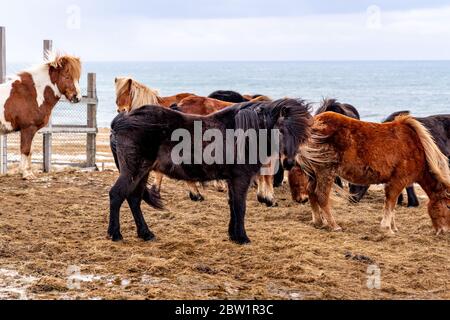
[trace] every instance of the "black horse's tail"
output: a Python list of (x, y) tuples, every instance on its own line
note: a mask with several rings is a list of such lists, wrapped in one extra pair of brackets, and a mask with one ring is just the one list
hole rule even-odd
[[(160, 194), (156, 191), (152, 189), (146, 188), (143, 195), (143, 199), (147, 204), (155, 209), (159, 210), (163, 210), (165, 208), (164, 207)], [(117, 169), (118, 169), (120, 173), (120, 164), (117, 153), (117, 139), (116, 134), (113, 130), (110, 137), (110, 145), (111, 149)]]

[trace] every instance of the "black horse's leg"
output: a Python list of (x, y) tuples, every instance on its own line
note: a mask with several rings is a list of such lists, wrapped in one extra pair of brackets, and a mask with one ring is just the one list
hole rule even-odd
[(155, 239), (155, 235), (150, 231), (147, 224), (145, 220), (141, 209), (141, 205), (145, 191), (146, 191), (147, 185), (148, 175), (143, 178), (141, 182), (134, 192), (127, 198), (128, 203), (132, 212), (137, 228), (138, 237), (145, 241), (149, 241)]
[(342, 180), (341, 181), (340, 177), (337, 177), (335, 180), (335, 184), (341, 188), (342, 189), (344, 188)]
[(234, 196), (233, 193), (233, 187), (232, 189), (231, 184), (229, 181), (228, 185), (229, 201), (228, 200), (230, 211), (230, 220), (228, 232), (230, 240), (232, 241), (236, 241), (236, 236), (235, 232), (236, 228), (236, 218), (234, 210), (233, 201)]
[(230, 233), (230, 238), (235, 242), (239, 244), (246, 244), (250, 243), (250, 239), (248, 237), (246, 233), (245, 226), (246, 202), (247, 196), (251, 181), (251, 178), (243, 177), (236, 178), (231, 181), (230, 186), (232, 190), (231, 194), (232, 194), (230, 201), (234, 211), (235, 220), (234, 227), (233, 238)]
[(110, 218), (108, 231), (108, 235), (114, 242), (123, 240), (120, 230), (120, 209), (123, 203), (126, 199), (128, 180), (129, 180), (127, 176), (122, 173), (115, 185), (112, 188), (110, 192)]
[(401, 193), (398, 199), (397, 204), (398, 205), (402, 206), (401, 205), (403, 204), (404, 200), (404, 198), (403, 193)]
[[(146, 184), (150, 169), (150, 163), (143, 161), (145, 162), (136, 163), (132, 161), (122, 162), (119, 160), (121, 164), (125, 163), (118, 179), (116, 183), (112, 188), (110, 192), (110, 221), (108, 230), (108, 234), (114, 242), (123, 240), (120, 230), (120, 209), (124, 201), (130, 199), (130, 197), (135, 198), (132, 202), (135, 210), (133, 214), (137, 213), (136, 205), (138, 200), (135, 200), (139, 197), (140, 201), (142, 200), (144, 191), (146, 191)], [(129, 158), (133, 158), (134, 153), (128, 153)]]
[(282, 186), (284, 181), (285, 175), (285, 171), (282, 165), (280, 160), (278, 160), (279, 164), (278, 165), (278, 170), (276, 173), (274, 177), (274, 187), (277, 188)]
[(365, 195), (367, 192), (369, 188), (369, 186), (364, 186), (349, 184), (349, 189), (351, 201), (355, 203), (359, 203)]
[(407, 190), (408, 200), (408, 207), (419, 207), (420, 203), (415, 193), (414, 186), (412, 185), (405, 190)]

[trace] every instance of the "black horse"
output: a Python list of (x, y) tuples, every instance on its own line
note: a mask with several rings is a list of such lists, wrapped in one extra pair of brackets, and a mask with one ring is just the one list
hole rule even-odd
[(241, 103), (248, 102), (249, 100), (245, 98), (239, 93), (234, 91), (220, 90), (214, 92), (207, 97), (227, 102), (234, 103)]
[[(450, 162), (450, 114), (445, 115), (438, 115), (419, 118), (415, 118), (420, 122), (427, 128), (433, 137), (437, 145), (444, 155), (448, 157)], [(408, 201), (408, 207), (418, 207), (420, 204), (415, 192), (414, 187), (415, 186), (411, 186), (406, 189), (407, 193)], [(394, 121), (397, 116), (404, 115), (409, 115), (411, 111), (400, 111), (392, 114), (385, 119), (382, 123), (390, 122)], [(403, 204), (403, 193), (399, 198), (398, 204)], [(368, 187), (366, 187), (362, 195), (363, 196), (367, 193)]]
[[(187, 154), (188, 163), (174, 161), (173, 156), (174, 149), (178, 150), (179, 142), (172, 141), (172, 134), (179, 129), (184, 129), (191, 137), (195, 137), (196, 129), (201, 123), (202, 132), (213, 129), (224, 137), (235, 131), (248, 132), (252, 129), (258, 133), (274, 130), (279, 133), (280, 153), (284, 160), (284, 166), (289, 169), (293, 167), (299, 146), (308, 139), (312, 120), (308, 105), (300, 100), (285, 99), (272, 102), (244, 103), (233, 106), (208, 116), (198, 116), (182, 114), (176, 111), (155, 106), (146, 106), (127, 114), (118, 115), (112, 124), (111, 146), (120, 171), (120, 176), (110, 192), (110, 221), (108, 234), (114, 242), (122, 240), (119, 221), (120, 209), (124, 201), (128, 201), (136, 223), (139, 237), (147, 241), (153, 239), (154, 235), (149, 229), (142, 215), (141, 206), (142, 199), (157, 209), (161, 207), (160, 201), (155, 194), (148, 190), (146, 186), (149, 173), (154, 170), (175, 179), (194, 182), (202, 182), (218, 180), (224, 180), (228, 182), (230, 213), (229, 237), (233, 241), (242, 245), (250, 242), (246, 234), (244, 221), (246, 210), (246, 200), (249, 187), (267, 159), (259, 158), (256, 162), (249, 161), (251, 153), (255, 150), (247, 138), (245, 146), (245, 161), (236, 161), (240, 154), (234, 150), (239, 149), (236, 136), (232, 139), (231, 150), (227, 150), (230, 143), (223, 140), (223, 155), (234, 155), (233, 161), (223, 164), (215, 162), (211, 164), (196, 161), (198, 154), (192, 144), (188, 144), (192, 150), (183, 150), (183, 157)], [(258, 135), (257, 150), (265, 142), (269, 147), (273, 141), (270, 134)], [(200, 145), (203, 151), (213, 143), (203, 141)]]
[[(317, 110), (316, 115), (318, 115), (327, 112), (333, 112), (344, 115), (351, 118), (355, 119), (360, 120), (360, 115), (357, 109), (353, 106), (349, 104), (340, 103), (335, 99), (324, 99), (324, 100), (320, 108)], [(367, 191), (367, 187), (363, 186), (353, 185), (355, 184), (349, 184), (349, 190), (351, 195), (350, 198), (355, 203), (359, 202)], [(338, 176), (336, 179), (336, 184), (341, 188), (343, 188), (343, 184), (341, 179)]]

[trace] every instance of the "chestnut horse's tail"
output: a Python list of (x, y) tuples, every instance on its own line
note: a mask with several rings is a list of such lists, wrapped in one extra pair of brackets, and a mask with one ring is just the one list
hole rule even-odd
[(449, 189), (450, 189), (450, 171), (448, 158), (443, 154), (436, 144), (428, 129), (425, 127), (418, 121), (411, 116), (407, 115), (402, 115), (396, 118), (396, 122), (397, 121), (405, 124), (412, 128), (417, 134), (425, 151), (426, 159), (431, 171), (437, 179)]

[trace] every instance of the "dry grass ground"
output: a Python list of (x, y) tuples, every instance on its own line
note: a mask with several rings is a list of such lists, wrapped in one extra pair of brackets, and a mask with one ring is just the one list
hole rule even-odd
[[(122, 211), (122, 226), (125, 243), (113, 243), (106, 239), (109, 200), (108, 191), (118, 175), (114, 172), (89, 173), (73, 172), (63, 172), (49, 175), (40, 175), (36, 182), (24, 182), (17, 176), (0, 177), (0, 298), (99, 299), (383, 299), (450, 299), (450, 235), (435, 237), (425, 207), (427, 202), (422, 198), (422, 206), (417, 209), (399, 208), (397, 213), (401, 231), (396, 237), (385, 237), (378, 229), (383, 203), (383, 192), (375, 187), (360, 205), (351, 205), (342, 201), (335, 204), (336, 218), (345, 230), (341, 233), (332, 233), (312, 227), (309, 207), (292, 203), (286, 186), (277, 190), (278, 208), (266, 208), (257, 203), (254, 189), (249, 196), (247, 226), (253, 244), (241, 247), (229, 242), (227, 238), (228, 209), (226, 195), (208, 189), (203, 191), (208, 201), (199, 204), (188, 200), (184, 183), (166, 180), (163, 195), (168, 210), (161, 212), (145, 207), (144, 212), (150, 226), (157, 236), (157, 241), (145, 243), (138, 240), (130, 212), (125, 206)], [(367, 286), (369, 265), (377, 265), (381, 270), (381, 289), (370, 290)]]

